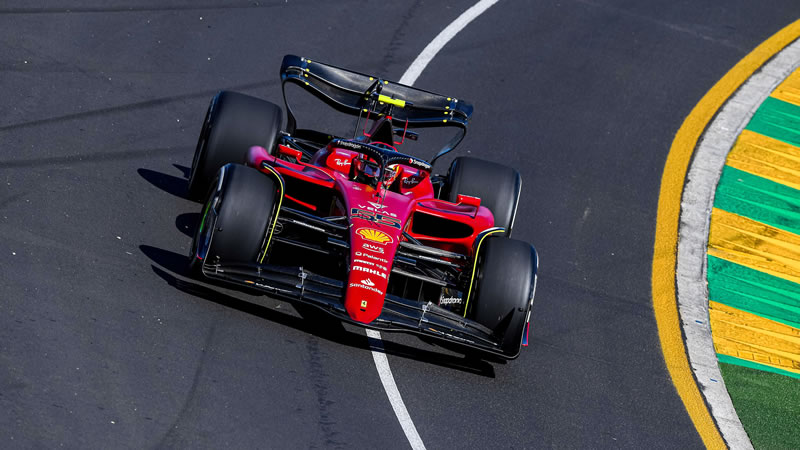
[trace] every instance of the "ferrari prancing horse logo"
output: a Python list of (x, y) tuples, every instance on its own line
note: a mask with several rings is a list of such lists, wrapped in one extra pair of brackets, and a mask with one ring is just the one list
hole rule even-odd
[(387, 234), (379, 230), (367, 228), (359, 228), (356, 232), (365, 239), (374, 242), (384, 245), (388, 243), (392, 243), (393, 239)]

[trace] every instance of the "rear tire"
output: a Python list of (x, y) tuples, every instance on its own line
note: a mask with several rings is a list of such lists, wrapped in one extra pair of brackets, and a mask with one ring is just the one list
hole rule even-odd
[(471, 302), (471, 315), (474, 320), (492, 330), (500, 340), (501, 351), (505, 357), (514, 358), (518, 356), (528, 319), (534, 293), (537, 267), (537, 256), (534, 248), (526, 242), (507, 238), (502, 236), (489, 236), (483, 241), (478, 258)]
[(459, 194), (477, 197), (481, 198), (481, 205), (487, 207), (492, 213), (494, 217), (494, 225), (505, 228), (507, 237), (511, 235), (521, 189), (521, 177), (518, 171), (510, 167), (484, 160), (468, 157), (458, 157), (452, 162), (448, 176), (448, 183), (447, 201), (456, 202)]
[(188, 191), (189, 197), (195, 200), (202, 200), (207, 193), (210, 185), (220, 167), (228, 163), (245, 163), (247, 151), (251, 146), (261, 145), (271, 152), (275, 146), (281, 128), (282, 118), (281, 108), (273, 103), (235, 92), (221, 91), (212, 99), (203, 124), (193, 160)]
[(221, 168), (215, 182), (222, 178), (221, 189), (211, 192), (204, 210), (209, 212), (216, 203), (217, 216), (215, 220), (201, 218), (208, 221), (208, 227), (199, 227), (193, 243), (192, 270), (195, 274), (201, 262), (196, 253), (199, 242), (208, 238), (207, 233), (211, 233), (209, 246), (205, 258), (206, 264), (211, 264), (221, 261), (257, 262), (273, 222), (278, 194), (277, 184), (273, 179), (253, 168), (236, 164), (227, 164)]

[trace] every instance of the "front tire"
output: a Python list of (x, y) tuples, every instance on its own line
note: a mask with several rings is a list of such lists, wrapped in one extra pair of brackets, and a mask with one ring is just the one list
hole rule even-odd
[(502, 354), (508, 358), (516, 358), (519, 354), (523, 336), (528, 322), (536, 284), (537, 256), (535, 249), (527, 242), (511, 239), (501, 236), (487, 236), (483, 242), (476, 261), (476, 271), (469, 314), (474, 320), (492, 330), (499, 341)]
[(276, 183), (273, 179), (253, 168), (236, 164), (227, 164), (221, 168), (215, 180), (221, 186), (211, 191), (192, 246), (192, 272), (196, 274), (201, 263), (212, 264), (222, 261), (247, 262), (257, 262), (264, 249), (268, 235), (273, 224), (276, 204), (279, 198), (279, 194)]
[(270, 102), (235, 92), (221, 91), (211, 101), (201, 131), (193, 160), (188, 189), (189, 197), (195, 200), (201, 200), (207, 194), (208, 189), (218, 170), (227, 163), (245, 163), (247, 151), (251, 146), (261, 145), (271, 152), (276, 145), (282, 122), (282, 112), (280, 107)]

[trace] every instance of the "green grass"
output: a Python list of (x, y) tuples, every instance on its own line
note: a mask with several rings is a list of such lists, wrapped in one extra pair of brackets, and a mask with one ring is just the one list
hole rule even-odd
[(725, 383), (738, 415), (755, 449), (800, 449), (800, 380), (785, 376), (725, 363), (719, 363)]

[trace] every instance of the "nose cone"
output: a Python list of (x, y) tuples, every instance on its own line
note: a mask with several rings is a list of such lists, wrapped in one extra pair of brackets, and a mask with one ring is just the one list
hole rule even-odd
[(379, 316), (382, 310), (388, 279), (388, 268), (378, 260), (371, 259), (362, 252), (357, 253), (352, 261), (348, 278), (348, 287), (345, 299), (345, 308), (352, 319), (364, 323), (372, 322)]
[(412, 207), (411, 199), (402, 195), (386, 191), (383, 198), (376, 197), (375, 192), (360, 188), (347, 190), (346, 199), (350, 222), (350, 256), (345, 298), (345, 309), (353, 320), (363, 323), (373, 322), (382, 312), (394, 256), (402, 234), (402, 228)]
[(345, 308), (351, 318), (356, 321), (363, 323), (369, 323), (375, 320), (381, 313), (383, 302), (383, 298), (381, 297), (369, 299), (361, 297), (357, 295), (348, 295), (348, 298), (345, 302)]
[(396, 230), (382, 230), (367, 226), (365, 227), (353, 227), (351, 234), (351, 248), (350, 269), (347, 282), (347, 292), (345, 298), (345, 308), (352, 319), (363, 323), (369, 323), (375, 320), (381, 313), (383, 305), (396, 244), (398, 238)]

